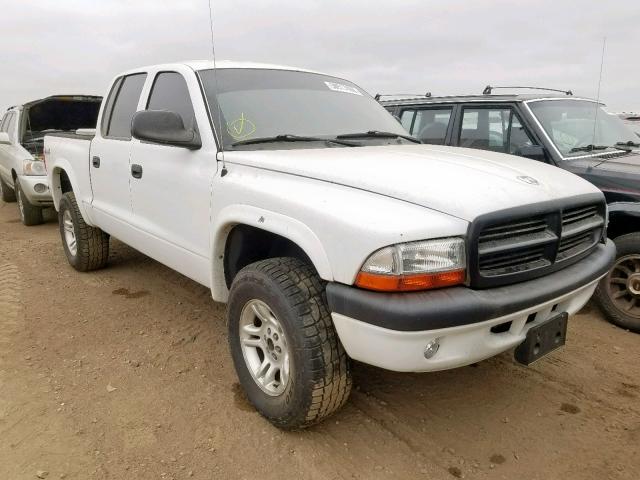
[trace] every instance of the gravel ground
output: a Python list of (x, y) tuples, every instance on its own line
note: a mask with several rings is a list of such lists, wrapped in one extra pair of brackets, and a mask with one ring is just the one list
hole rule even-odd
[(27, 228), (20, 225), (16, 205), (0, 203), (0, 479), (66, 478), (71, 479), (298, 479), (456, 479), (638, 479), (640, 468), (640, 336), (607, 324), (591, 304), (570, 322), (567, 346), (527, 369), (514, 363), (511, 352), (466, 368), (430, 374), (399, 374), (357, 364), (354, 369), (354, 391), (348, 406), (322, 424), (305, 432), (285, 433), (274, 428), (253, 410), (239, 389), (228, 352), (223, 305), (212, 302), (208, 290), (114, 240), (109, 268), (88, 274), (77, 273), (65, 262), (54, 216), (43, 226)]

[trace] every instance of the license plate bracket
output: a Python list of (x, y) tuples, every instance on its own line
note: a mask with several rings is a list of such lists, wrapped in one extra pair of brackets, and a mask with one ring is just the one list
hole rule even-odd
[(564, 345), (566, 340), (568, 317), (567, 312), (562, 312), (537, 325), (531, 327), (527, 333), (525, 341), (520, 344), (515, 350), (514, 354), (515, 360), (524, 365), (529, 365)]

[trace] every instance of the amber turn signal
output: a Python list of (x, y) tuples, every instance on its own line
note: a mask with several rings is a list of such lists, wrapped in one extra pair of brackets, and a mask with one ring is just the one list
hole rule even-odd
[(366, 272), (360, 272), (356, 279), (355, 285), (361, 288), (371, 290), (389, 292), (415, 291), (439, 288), (462, 284), (465, 279), (465, 269), (426, 274), (396, 275), (375, 274)]

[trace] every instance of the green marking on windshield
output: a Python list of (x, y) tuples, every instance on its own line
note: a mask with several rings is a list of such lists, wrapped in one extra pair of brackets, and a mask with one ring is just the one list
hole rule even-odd
[(236, 140), (240, 140), (248, 137), (256, 131), (256, 127), (254, 123), (245, 117), (243, 112), (239, 118), (233, 121), (227, 123), (227, 130), (230, 135)]

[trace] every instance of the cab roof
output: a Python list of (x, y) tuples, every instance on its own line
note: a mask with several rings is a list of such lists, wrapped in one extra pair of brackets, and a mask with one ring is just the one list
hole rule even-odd
[(222, 60), (214, 62), (213, 60), (193, 60), (189, 61), (181, 61), (173, 63), (150, 65), (133, 69), (130, 72), (141, 71), (149, 69), (165, 69), (174, 68), (178, 65), (186, 66), (196, 71), (201, 70), (213, 69), (215, 64), (215, 69), (257, 69), (280, 70), (286, 70), (310, 73), (321, 73), (319, 72), (297, 67), (280, 65), (254, 62), (247, 62)]

